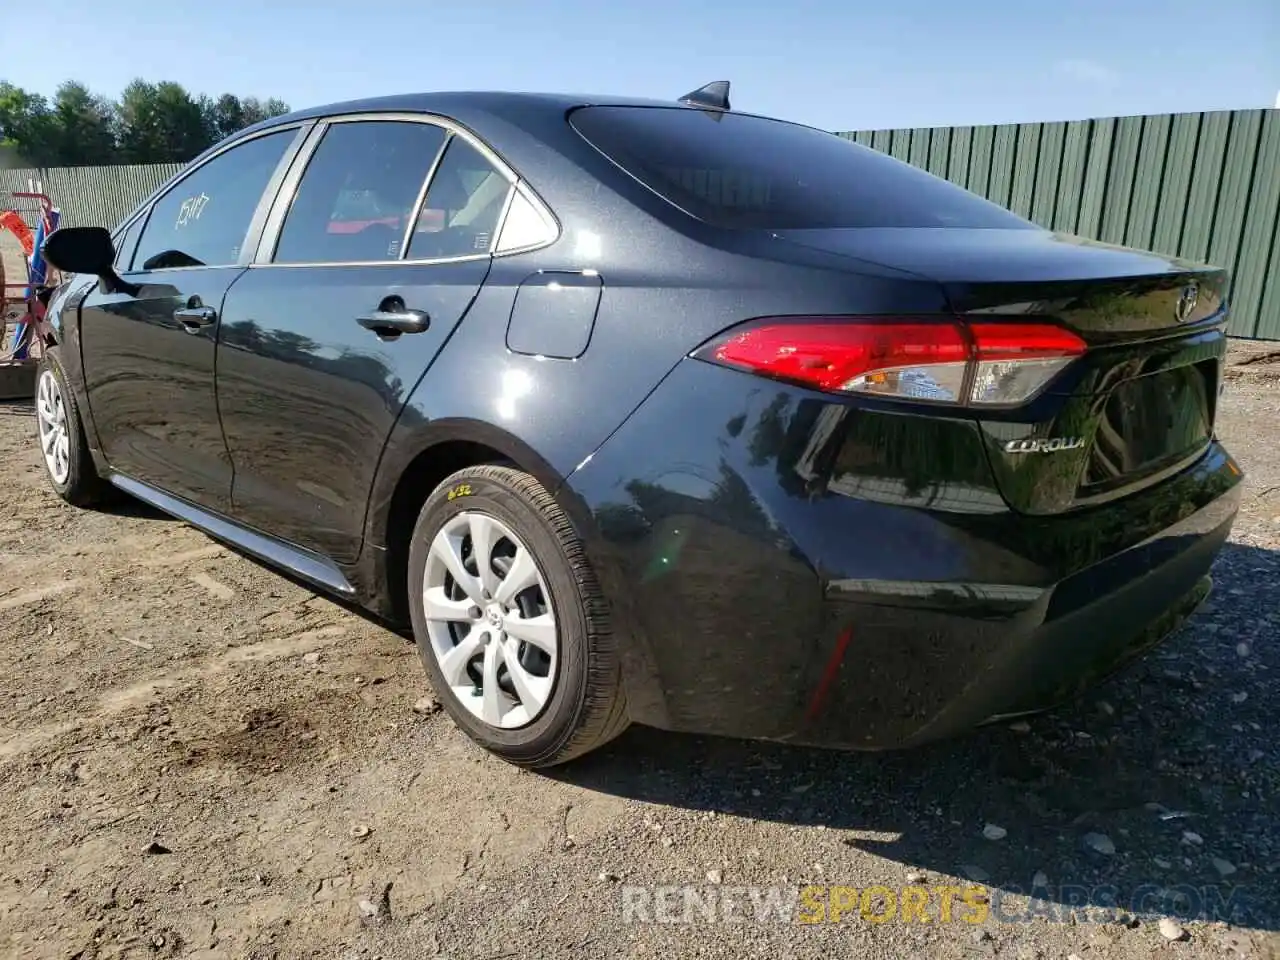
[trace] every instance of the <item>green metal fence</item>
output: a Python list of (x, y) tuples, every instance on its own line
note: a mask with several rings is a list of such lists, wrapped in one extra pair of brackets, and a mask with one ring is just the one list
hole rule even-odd
[(61, 212), (61, 224), (68, 226), (114, 226), (183, 165), (177, 164), (135, 165), (22, 169), (0, 169), (0, 208), (15, 207), (29, 220), (36, 209), (31, 203), (13, 200), (10, 195), (16, 191), (28, 191), (34, 184), (48, 195)]
[(1280, 110), (1248, 110), (1106, 118), (1067, 122), (863, 131), (840, 134), (949, 179), (1048, 228), (1229, 267), (1233, 274), (1231, 333), (1241, 336), (1280, 340)]
[[(1230, 267), (1234, 280), (1231, 333), (1241, 336), (1280, 340), (1280, 110), (1248, 110), (1109, 118), (1050, 123), (864, 131), (840, 134), (932, 171), (1052, 229)], [(0, 205), (8, 192), (27, 189), (28, 181), (39, 181), (62, 210), (64, 225), (113, 225), (180, 167), (173, 165), (0, 170)]]

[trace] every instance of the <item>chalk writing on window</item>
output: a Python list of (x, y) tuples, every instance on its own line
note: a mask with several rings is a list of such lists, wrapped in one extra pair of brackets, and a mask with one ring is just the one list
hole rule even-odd
[(182, 227), (191, 222), (199, 219), (210, 198), (202, 191), (199, 195), (188, 198), (182, 202), (178, 212), (175, 227)]

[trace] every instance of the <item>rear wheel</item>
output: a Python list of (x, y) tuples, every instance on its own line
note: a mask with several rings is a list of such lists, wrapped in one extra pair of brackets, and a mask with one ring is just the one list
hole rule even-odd
[(484, 466), (457, 471), (435, 490), (422, 509), (413, 534), (409, 566), (409, 594), (414, 633), (424, 665), (439, 696), (456, 723), (477, 743), (512, 763), (534, 767), (557, 765), (604, 744), (627, 728), (628, 718), (616, 650), (599, 584), (570, 521), (541, 484), (530, 475), (508, 467)]
[(102, 501), (109, 488), (98, 475), (93, 463), (74, 396), (69, 387), (57, 346), (46, 349), (37, 372), (36, 391), (36, 410), (37, 432), (42, 457), (51, 486), (64, 501), (77, 506), (89, 506)]

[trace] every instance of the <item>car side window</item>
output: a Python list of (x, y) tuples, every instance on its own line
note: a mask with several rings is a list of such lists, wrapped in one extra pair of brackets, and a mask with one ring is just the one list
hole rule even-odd
[(135, 219), (124, 231), (120, 232), (114, 240), (114, 244), (116, 251), (114, 266), (117, 272), (124, 273), (130, 270), (136, 245), (147, 218), (145, 213)]
[(224, 266), (237, 264), (255, 211), (270, 179), (297, 133), (293, 128), (253, 138), (209, 160), (177, 184), (153, 205), (133, 258), (134, 270), (148, 270), (192, 266)]
[(330, 263), (399, 260), (405, 231), (427, 176), (445, 140), (446, 132), (435, 124), (405, 121), (362, 120), (333, 123), (325, 132), (307, 166), (286, 215), (273, 259), (277, 263)]
[(511, 188), (510, 181), (477, 149), (461, 137), (455, 136), (450, 139), (445, 153), (433, 176), (411, 238), (408, 253), (408, 259), (450, 258), (488, 253)]
[(558, 236), (558, 228), (554, 221), (518, 188), (513, 195), (494, 250), (498, 254), (508, 253), (552, 243)]

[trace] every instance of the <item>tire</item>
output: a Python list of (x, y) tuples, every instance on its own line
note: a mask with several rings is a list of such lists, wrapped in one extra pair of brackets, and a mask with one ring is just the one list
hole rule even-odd
[[(426, 500), (413, 531), (408, 568), (410, 608), (414, 637), (431, 683), (455, 723), (476, 743), (510, 763), (532, 768), (558, 765), (599, 747), (623, 732), (630, 722), (606, 601), (572, 524), (543, 486), (529, 474), (502, 465), (465, 468), (448, 477)], [(475, 560), (477, 535), (490, 546), (490, 580), (482, 584)], [(530, 569), (511, 555), (523, 547), (535, 564)], [(466, 588), (452, 573), (462, 563)], [(511, 597), (509, 590), (527, 583)]]
[(47, 477), (54, 491), (67, 503), (80, 507), (88, 507), (106, 500), (112, 488), (97, 474), (88, 446), (79, 411), (60, 359), (60, 350), (57, 346), (46, 348), (37, 370), (35, 397), (38, 442)]

